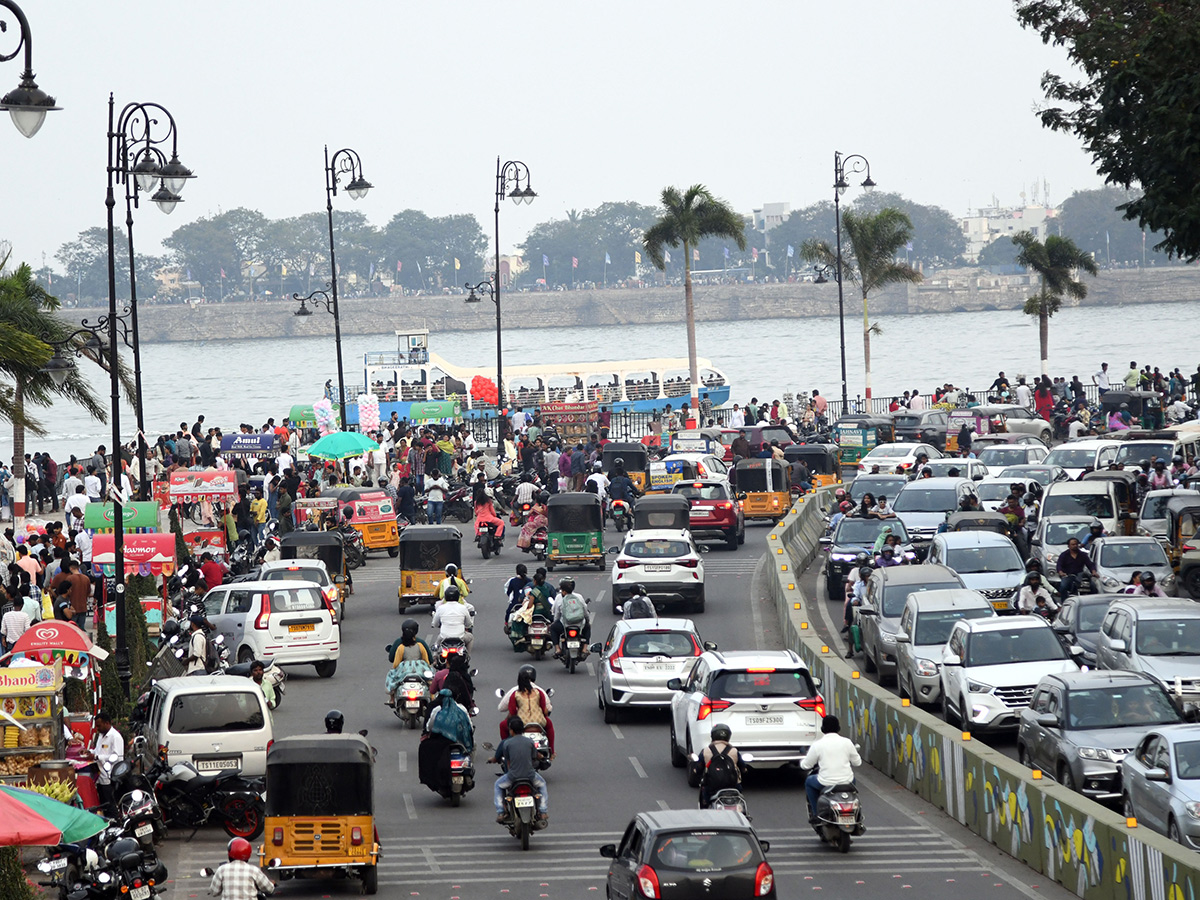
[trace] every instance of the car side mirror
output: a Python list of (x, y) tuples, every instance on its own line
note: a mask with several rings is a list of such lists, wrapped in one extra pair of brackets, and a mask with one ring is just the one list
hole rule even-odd
[(911, 638), (904, 630), (898, 630), (895, 635), (895, 639), (897, 643), (911, 643)]
[(339, 574), (334, 576), (333, 581), (336, 584), (341, 585), (346, 583), (346, 579), (345, 576)]
[(873, 608), (864, 605), (859, 607), (858, 611), (860, 615), (870, 617), (879, 615)]
[(1144, 777), (1147, 781), (1165, 783), (1170, 783), (1172, 779), (1169, 773), (1165, 770), (1161, 768), (1151, 768), (1144, 773)]
[(1039, 726), (1051, 728), (1055, 728), (1059, 727), (1060, 723), (1058, 716), (1048, 713), (1044, 713), (1037, 716), (1036, 721)]
[(204, 877), (211, 877), (215, 874), (215, 870), (210, 867), (206, 867), (199, 870), (199, 874)]
[(747, 492), (738, 492), (737, 497), (738, 501), (744, 501), (747, 497)]
[(706, 641), (702, 644), (704, 651), (714, 651), (718, 650), (718, 646), (717, 642), (711, 641)]
[(617, 858), (617, 848), (615, 844), (606, 844), (599, 847), (599, 852), (602, 857), (613, 859)]
[(606, 553), (609, 554), (619, 553), (619, 547), (614, 546), (606, 549)]
[(822, 536), (819, 540), (819, 544), (823, 547), (829, 547), (832, 543), (832, 536)]
[(760, 839), (759, 841), (761, 849), (764, 854), (769, 852), (771, 845), (769, 840), (764, 840)]
[(972, 481), (982, 481), (984, 477), (983, 473), (977, 471), (972, 477)]
[(667, 689), (674, 691), (684, 691), (685, 689), (683, 684), (680, 678), (676, 677), (668, 680), (667, 685)]
[(1110, 650), (1114, 652), (1123, 653), (1127, 652), (1127, 646), (1125, 641), (1120, 639), (1115, 639), (1110, 641)]
[(597, 653), (602, 652), (603, 646), (601, 642), (594, 642), (589, 647), (589, 652)]
[(1060, 622), (1056, 622), (1052, 624), (1052, 628), (1056, 633), (1065, 635), (1070, 632), (1070, 626), (1068, 623)]
[(943, 654), (942, 665), (946, 667), (956, 667), (962, 665), (962, 660), (958, 655), (950, 652), (946, 652)]
[(1081, 657), (1084, 653), (1084, 648), (1081, 646), (1076, 644), (1069, 647), (1069, 652), (1072, 657)]
[(614, 607), (614, 611), (618, 614), (623, 614), (624, 610), (624, 604), (619, 604)]

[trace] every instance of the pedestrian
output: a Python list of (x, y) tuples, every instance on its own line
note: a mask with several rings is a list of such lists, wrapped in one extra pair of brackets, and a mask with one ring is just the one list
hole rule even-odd
[(102, 805), (107, 815), (115, 815), (115, 794), (111, 779), (112, 762), (124, 759), (124, 743), (122, 735), (113, 725), (110, 714), (102, 709), (96, 716), (94, 729), (90, 746), (84, 755), (90, 759), (100, 761), (99, 771), (96, 781), (97, 791)]
[(427, 511), (428, 524), (442, 525), (445, 495), (450, 489), (449, 483), (444, 475), (438, 469), (433, 469), (432, 474), (426, 475)]

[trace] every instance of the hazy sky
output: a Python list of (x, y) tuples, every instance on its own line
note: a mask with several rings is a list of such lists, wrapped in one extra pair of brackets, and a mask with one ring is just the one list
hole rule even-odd
[[(257, 208), (273, 219), (323, 209), (322, 144), (358, 149), (375, 190), (358, 204), (339, 193), (336, 209), (358, 208), (379, 226), (402, 208), (418, 208), (430, 214), (475, 213), (490, 236), (496, 155), (528, 163), (539, 200), (501, 214), (501, 248), (508, 253), (534, 223), (613, 199), (655, 203), (663, 185), (702, 182), (743, 211), (780, 199), (798, 207), (830, 196), (833, 150), (867, 155), (879, 187), (960, 214), (991, 201), (1014, 205), (1034, 181), (1048, 180), (1052, 203), (1102, 183), (1075, 138), (1045, 131), (1033, 114), (1043, 70), (1065, 71), (1065, 56), (1018, 26), (1008, 0), (844, 0), (836, 3), (687, 0), (580, 2), (329, 0), (167, 2), (144, 0), (20, 0), (33, 29), (36, 79), (61, 105), (32, 140), (0, 120), (0, 238), (13, 242), (16, 259), (39, 265), (84, 228), (104, 223), (106, 102), (155, 101), (169, 108), (180, 127), (180, 160), (197, 172), (173, 216), (146, 204), (135, 221), (140, 251), (160, 252), (160, 239), (188, 220), (238, 206)], [(16, 85), (21, 68), (17, 60), (0, 65), (0, 95)], [(12, 48), (12, 29), (0, 38), (0, 51)]]

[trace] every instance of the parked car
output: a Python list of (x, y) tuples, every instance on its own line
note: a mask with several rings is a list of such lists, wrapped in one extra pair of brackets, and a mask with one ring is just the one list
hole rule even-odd
[(1072, 537), (1081, 541), (1089, 534), (1091, 525), (1099, 521), (1088, 515), (1062, 515), (1048, 516), (1043, 514), (1039, 521), (1030, 543), (1030, 558), (1037, 558), (1043, 565), (1043, 577), (1053, 585), (1057, 585), (1059, 580), (1056, 573), (1057, 561), (1062, 552), (1066, 551), (1068, 542)]
[(985, 531), (961, 531), (937, 534), (931, 543), (927, 562), (945, 566), (954, 571), (967, 588), (977, 591), (990, 601), (997, 612), (1016, 612), (1009, 600), (1022, 584), (1025, 574), (1024, 564), (1012, 540), (1005, 536)]
[(852, 502), (857, 505), (866, 493), (871, 493), (877, 500), (880, 495), (893, 499), (909, 480), (906, 475), (898, 475), (891, 473), (871, 474), (858, 474), (846, 489)]
[(962, 580), (951, 570), (943, 566), (926, 564), (888, 567), (876, 570), (869, 579), (862, 604), (854, 608), (854, 620), (861, 632), (862, 638), (863, 665), (867, 672), (879, 672), (880, 682), (889, 680), (896, 675), (897, 651), (896, 636), (906, 601), (911, 594), (926, 591), (964, 588)]
[(871, 556), (878, 536), (887, 528), (900, 539), (900, 554), (911, 561), (915, 561), (916, 555), (903, 522), (898, 518), (883, 519), (871, 517), (850, 516), (841, 520), (828, 540), (825, 570), (828, 598), (834, 602), (844, 597), (844, 581), (854, 567), (857, 556), (864, 552)]
[(1052, 627), (1067, 647), (1078, 646), (1083, 650), (1079, 662), (1091, 666), (1096, 666), (1096, 647), (1102, 623), (1112, 599), (1111, 595), (1099, 594), (1069, 596), (1062, 602)]
[(672, 678), (686, 678), (697, 657), (706, 650), (717, 650), (717, 644), (702, 641), (691, 619), (662, 617), (654, 619), (642, 618), (616, 621), (606, 639), (593, 645), (591, 649), (599, 654), (597, 696), (606, 724), (616, 722), (622, 710), (641, 707), (664, 708), (671, 705), (673, 693), (666, 685)]
[[(933, 477), (964, 477), (979, 482), (990, 474), (988, 468), (977, 459), (963, 458), (945, 458), (930, 461), (922, 468), (930, 468)], [(954, 476), (950, 473), (958, 471)]]
[(944, 452), (947, 434), (948, 414), (944, 409), (927, 409), (918, 411), (901, 410), (893, 416), (896, 440), (901, 441), (912, 441), (930, 444)]
[(1023, 436), (1026, 440), (1014, 440), (1010, 442), (993, 444), (977, 451), (977, 459), (991, 470), (998, 471), (1004, 468), (1017, 465), (1036, 464), (1044, 460), (1048, 453), (1047, 447), (1038, 440)]
[(964, 589), (915, 591), (907, 596), (897, 635), (897, 681), (900, 695), (919, 705), (930, 706), (938, 702), (941, 693), (939, 664), (942, 648), (948, 639), (954, 623), (960, 619), (990, 618), (996, 615), (991, 603), (978, 592)]
[(994, 421), (1001, 416), (1004, 422), (1004, 429), (1007, 433), (1029, 435), (1048, 445), (1052, 437), (1052, 429), (1050, 423), (1027, 408), (1018, 404), (989, 404), (974, 408), (972, 411), (979, 415), (986, 415)]
[(724, 540), (729, 549), (734, 550), (745, 541), (745, 525), (741, 506), (731, 490), (727, 481), (719, 480), (675, 483), (671, 493), (685, 497), (690, 502), (689, 529), (694, 538), (719, 538)]
[(1169, 595), (1175, 596), (1177, 579), (1163, 547), (1155, 538), (1146, 536), (1136, 537), (1106, 536), (1092, 540), (1087, 547), (1089, 555), (1096, 565), (1100, 592), (1118, 595), (1128, 587), (1135, 572), (1152, 572), (1158, 585)]
[(1129, 597), (1115, 599), (1105, 616), (1097, 644), (1097, 665), (1103, 669), (1119, 669), (1146, 673), (1157, 679), (1173, 697), (1178, 706), (1200, 702), (1200, 606), (1189, 600)]
[(1056, 482), (1070, 480), (1070, 476), (1063, 467), (1044, 461), (1040, 464), (1024, 464), (1004, 467), (999, 473), (999, 477), (1012, 479), (1014, 481), (1036, 482), (1043, 487)]
[(1148, 676), (1132, 672), (1079, 671), (1042, 677), (1030, 706), (1021, 710), (1017, 741), (1018, 760), (1053, 777), (1057, 782), (1098, 802), (1115, 804), (1122, 799), (1120, 763), (1131, 752), (1149, 728), (1181, 723), (1183, 719), (1159, 683)]
[(928, 443), (911, 443), (894, 442), (877, 445), (858, 462), (858, 471), (865, 474), (870, 472), (875, 465), (880, 466), (880, 474), (902, 472), (906, 473), (913, 468), (919, 455), (924, 453), (929, 460), (941, 458), (942, 454), (937, 448)]
[(1077, 479), (1087, 472), (1106, 468), (1115, 458), (1120, 442), (1109, 440), (1077, 440), (1062, 444), (1052, 449), (1043, 462), (1048, 465), (1056, 465), (1062, 467), (1071, 479)]
[(920, 555), (923, 556), (937, 529), (946, 521), (946, 515), (959, 509), (962, 498), (975, 494), (974, 482), (969, 479), (961, 478), (921, 478), (904, 487), (892, 503), (892, 509), (904, 523)]
[(691, 534), (686, 530), (664, 529), (640, 529), (628, 534), (611, 569), (611, 587), (613, 612), (629, 598), (633, 584), (643, 584), (657, 608), (667, 605), (686, 605), (694, 612), (703, 612), (705, 607), (704, 566), (700, 551)]
[(1192, 850), (1200, 850), (1200, 772), (1200, 725), (1189, 724), (1157, 728), (1149, 732), (1121, 762), (1124, 815), (1138, 819), (1138, 823), (1164, 835)]

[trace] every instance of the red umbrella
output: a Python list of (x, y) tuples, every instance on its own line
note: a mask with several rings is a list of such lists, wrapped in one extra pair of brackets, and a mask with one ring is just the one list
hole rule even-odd
[(57, 649), (93, 653), (94, 647), (93, 643), (86, 633), (72, 623), (58, 620), (47, 620), (27, 629), (15, 643), (11, 649), (15, 653)]

